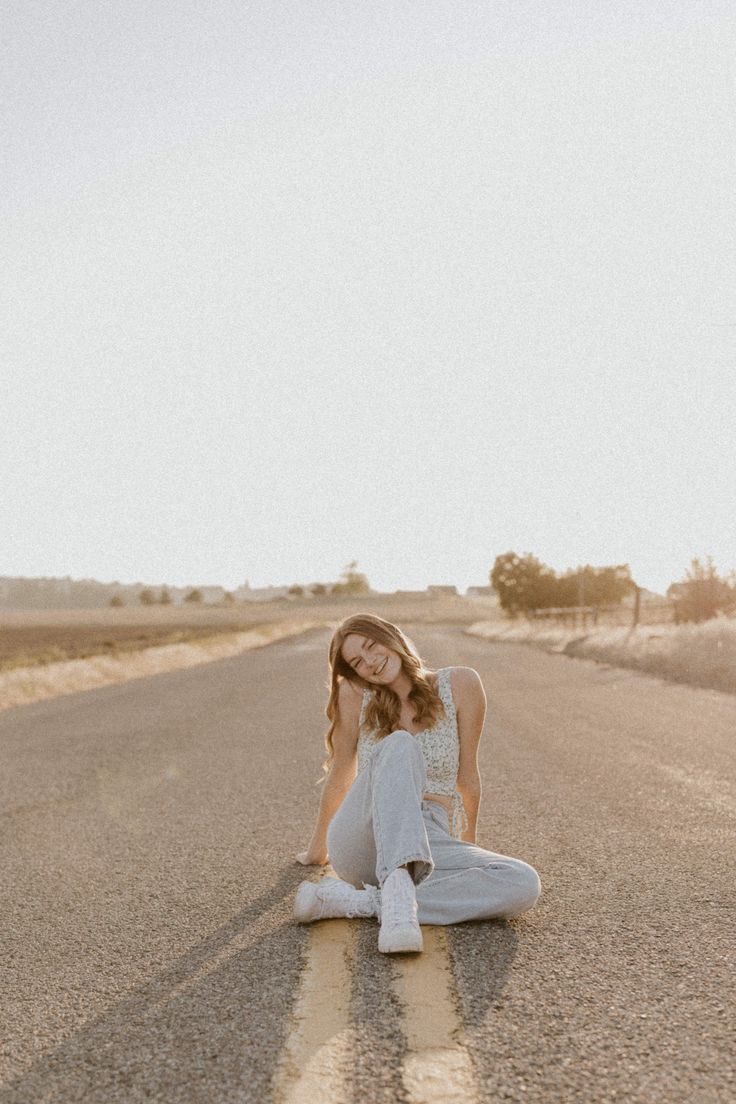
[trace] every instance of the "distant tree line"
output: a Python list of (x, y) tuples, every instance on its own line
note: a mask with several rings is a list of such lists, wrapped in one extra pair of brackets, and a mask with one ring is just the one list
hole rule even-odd
[(330, 584), (315, 583), (304, 586), (299, 584), (294, 584), (289, 587), (289, 593), (297, 597), (309, 594), (315, 597), (321, 597), (329, 595), (356, 595), (371, 594), (371, 589), (366, 575), (357, 570), (357, 561), (351, 561), (342, 572), (338, 581)]
[[(168, 586), (154, 588), (140, 584), (103, 583), (95, 580), (74, 580), (69, 577), (57, 578), (0, 577), (0, 609), (26, 610), (75, 609), (145, 605), (171, 605), (175, 601)], [(203, 602), (204, 598), (201, 588), (193, 587), (183, 593), (177, 592), (178, 600), (194, 603)], [(227, 603), (235, 602), (232, 593), (225, 591), (222, 600)]]
[[(535, 610), (576, 607), (614, 608), (637, 589), (628, 564), (595, 567), (587, 565), (558, 574), (532, 554), (510, 551), (496, 557), (489, 580), (498, 597), (501, 608), (511, 616), (528, 615)], [(0, 577), (0, 608), (18, 610), (115, 607), (126, 605), (171, 605), (173, 600), (168, 586), (154, 588), (137, 584), (101, 583), (95, 580), (72, 580), (69, 576), (61, 578)], [(704, 561), (693, 559), (684, 579), (672, 583), (665, 594), (672, 607), (675, 622), (700, 622), (721, 614), (736, 615), (736, 570), (724, 578), (719, 576), (711, 557)], [(367, 577), (359, 571), (357, 561), (350, 561), (335, 583), (294, 584), (287, 589), (290, 597), (342, 595), (360, 596), (372, 593)], [(175, 600), (196, 604), (205, 601), (202, 589), (194, 587), (183, 593), (175, 588)], [(223, 591), (222, 602), (235, 603), (235, 595)]]
[[(511, 551), (496, 557), (490, 576), (490, 583), (498, 595), (501, 608), (513, 617), (536, 610), (576, 607), (612, 608), (617, 606), (637, 589), (628, 564), (597, 567), (586, 565), (558, 574), (530, 553), (521, 554)], [(669, 586), (665, 595), (672, 605), (675, 622), (703, 621), (722, 613), (728, 615), (736, 613), (736, 571), (725, 579), (719, 577), (712, 560), (709, 556), (704, 564), (695, 558), (684, 579)]]
[(501, 608), (512, 616), (540, 609), (579, 606), (616, 606), (635, 589), (628, 564), (593, 568), (590, 564), (570, 570), (560, 575), (530, 553), (520, 555), (511, 551), (496, 557), (490, 576), (491, 585), (498, 595)]
[[(0, 577), (0, 609), (20, 610), (76, 609), (109, 607), (170, 605), (183, 602), (194, 605), (206, 602), (235, 604), (235, 595), (218, 587), (209, 588), (210, 593), (197, 586), (188, 589), (173, 587), (173, 593), (168, 586), (153, 587), (139, 583), (105, 583), (90, 579), (75, 580), (70, 577)], [(336, 582), (327, 583), (319, 582), (305, 586), (295, 584), (288, 589), (289, 596), (297, 597), (308, 594), (315, 597), (344, 594), (351, 595), (371, 594), (371, 589), (366, 575), (359, 571), (357, 561), (351, 561), (345, 568)], [(213, 598), (212, 591), (219, 591), (219, 597)]]
[(68, 608), (98, 608), (109, 605), (111, 599), (120, 587), (119, 583), (102, 583), (95, 580), (74, 580), (68, 577), (38, 577), (34, 578), (20, 577), (0, 577), (0, 608), (23, 610), (63, 609)]
[[(145, 587), (139, 592), (138, 601), (144, 605), (171, 605), (173, 601), (168, 586), (162, 586), (157, 592), (153, 588)], [(187, 591), (183, 597), (183, 602), (197, 604), (205, 601), (201, 588), (195, 587)], [(235, 598), (232, 592), (225, 591), (221, 601), (228, 604), (234, 603)], [(111, 601), (110, 605), (122, 606), (124, 603), (117, 594)]]

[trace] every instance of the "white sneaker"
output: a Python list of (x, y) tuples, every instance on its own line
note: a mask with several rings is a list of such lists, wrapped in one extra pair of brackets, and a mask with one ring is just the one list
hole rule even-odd
[(326, 918), (348, 918), (378, 916), (380, 905), (378, 887), (367, 886), (360, 891), (350, 884), (334, 877), (324, 877), (317, 882), (303, 881), (297, 890), (293, 911), (294, 919), (301, 923), (307, 923)]
[(415, 887), (411, 877), (405, 868), (396, 868), (386, 879), (381, 890), (380, 926), (378, 948), (381, 953), (418, 952), (423, 951), (423, 937), (417, 917), (417, 907)]

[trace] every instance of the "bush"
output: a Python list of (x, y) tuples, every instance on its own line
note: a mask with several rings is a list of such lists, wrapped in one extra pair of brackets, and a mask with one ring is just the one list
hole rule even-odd
[(371, 592), (369, 583), (367, 577), (362, 573), (358, 572), (357, 568), (358, 566), (357, 561), (352, 561), (346, 567), (339, 578), (341, 579), (332, 586), (331, 591), (333, 594), (360, 595), (368, 594)]
[(712, 557), (708, 556), (705, 565), (697, 558), (693, 559), (684, 579), (669, 586), (667, 590), (667, 597), (673, 602), (675, 623), (692, 622), (701, 622), (713, 618), (720, 612), (728, 614), (736, 611), (736, 582), (730, 583), (718, 576)]

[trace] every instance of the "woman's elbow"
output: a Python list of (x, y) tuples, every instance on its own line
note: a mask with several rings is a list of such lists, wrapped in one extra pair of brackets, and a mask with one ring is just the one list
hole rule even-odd
[(350, 788), (356, 776), (356, 768), (354, 763), (339, 763), (334, 763), (328, 776), (326, 782), (330, 789), (337, 791), (345, 791)]

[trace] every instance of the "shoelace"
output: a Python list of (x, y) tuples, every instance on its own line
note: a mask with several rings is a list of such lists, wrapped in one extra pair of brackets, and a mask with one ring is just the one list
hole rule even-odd
[(347, 917), (349, 918), (371, 916), (374, 912), (380, 919), (380, 895), (375, 887), (363, 884), (363, 890), (367, 892), (366, 905), (364, 909), (348, 906)]

